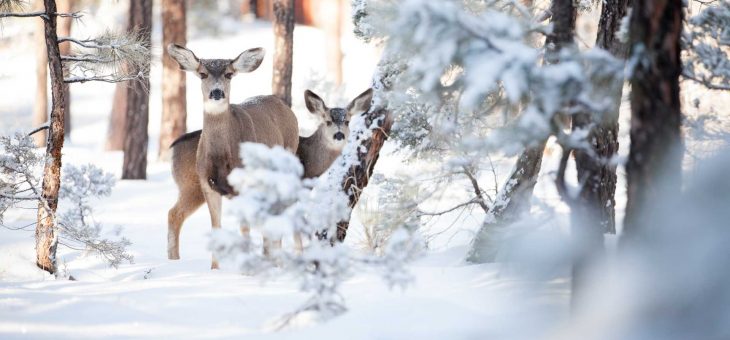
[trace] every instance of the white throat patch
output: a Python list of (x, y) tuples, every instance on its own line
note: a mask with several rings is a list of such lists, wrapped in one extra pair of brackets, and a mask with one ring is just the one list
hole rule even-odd
[(204, 112), (210, 114), (214, 115), (223, 113), (227, 111), (229, 106), (228, 102), (224, 100), (204, 100)]

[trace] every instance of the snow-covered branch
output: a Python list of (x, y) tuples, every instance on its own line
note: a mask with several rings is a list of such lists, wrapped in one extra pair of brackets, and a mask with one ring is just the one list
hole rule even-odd
[(29, 201), (40, 202), (54, 221), (61, 243), (75, 249), (81, 249), (97, 255), (105, 259), (109, 265), (116, 267), (123, 262), (132, 262), (132, 256), (125, 251), (130, 242), (122, 237), (117, 240), (102, 237), (102, 226), (93, 219), (93, 210), (88, 199), (109, 196), (114, 182), (113, 176), (92, 165), (77, 167), (68, 163), (64, 168), (64, 173), (61, 179), (60, 198), (65, 200), (63, 206), (68, 202), (69, 208), (59, 213), (53, 212), (40, 194), (40, 174), (45, 160), (42, 154), (37, 151), (32, 139), (27, 134), (17, 133), (12, 137), (0, 136), (0, 225), (4, 226), (2, 217), (6, 211), (15, 207), (20, 203)]
[(682, 40), (683, 46), (684, 62), (682, 75), (686, 78), (699, 83), (710, 89), (719, 90), (730, 90), (730, 1), (724, 0), (710, 4), (697, 15), (689, 19)]

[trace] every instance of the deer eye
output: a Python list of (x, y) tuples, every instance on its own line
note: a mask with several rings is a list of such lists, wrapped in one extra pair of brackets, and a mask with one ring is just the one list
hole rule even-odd
[(332, 126), (333, 122), (331, 121), (327, 121), (326, 124), (328, 126)]
[(204, 73), (199, 73), (201, 79), (206, 79), (208, 76), (208, 74)]
[(227, 73), (224, 75), (226, 77), (224, 78), (231, 79), (233, 75), (233, 73)]
[(345, 120), (344, 123), (345, 125), (349, 125), (350, 121), (349, 120)]

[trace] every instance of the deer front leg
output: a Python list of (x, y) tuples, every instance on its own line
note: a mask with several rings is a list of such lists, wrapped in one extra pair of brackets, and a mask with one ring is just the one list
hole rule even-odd
[[(205, 198), (209, 211), (211, 219), (211, 226), (214, 231), (221, 228), (221, 214), (222, 196), (218, 193), (206, 185), (205, 185), (204, 194)], [(211, 269), (218, 269), (219, 267), (218, 262), (214, 253), (212, 256)]]

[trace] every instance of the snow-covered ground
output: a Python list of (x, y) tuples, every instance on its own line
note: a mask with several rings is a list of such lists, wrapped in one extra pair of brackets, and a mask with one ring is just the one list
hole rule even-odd
[[(565, 278), (559, 275), (536, 285), (532, 278), (516, 274), (504, 265), (466, 265), (463, 260), (468, 240), (480, 221), (479, 214), (462, 218), (452, 227), (453, 215), (435, 221), (427, 232), (433, 235), (429, 251), (411, 266), (416, 282), (405, 290), (390, 290), (374, 272), (359, 272), (344, 285), (343, 294), (349, 311), (342, 316), (322, 324), (305, 324), (278, 332), (272, 329), (273, 322), (303, 303), (307, 296), (299, 292), (296, 280), (285, 277), (269, 279), (241, 275), (227, 267), (217, 271), (209, 271), (210, 253), (207, 249), (210, 227), (206, 208), (200, 209), (185, 222), (181, 237), (181, 261), (166, 260), (167, 212), (178, 195), (167, 164), (156, 160), (160, 115), (160, 65), (157, 61), (151, 71), (150, 135), (148, 181), (118, 181), (111, 197), (94, 202), (96, 219), (110, 229), (119, 226), (130, 241), (135, 264), (124, 264), (117, 269), (108, 268), (100, 259), (66, 248), (59, 249), (60, 265), (78, 281), (57, 281), (34, 266), (34, 242), (32, 229), (16, 231), (0, 228), (0, 338), (86, 338), (90, 337), (207, 338), (250, 336), (260, 338), (348, 338), (353, 339), (454, 338), (473, 339), (518, 337), (535, 338), (535, 333), (561, 324), (567, 317), (569, 293)], [(63, 162), (77, 164), (92, 163), (118, 176), (121, 172), (122, 154), (103, 150), (114, 85), (93, 83), (72, 86), (73, 132), (64, 149)], [(245, 49), (262, 45), (269, 53), (258, 71), (236, 77), (232, 84), (234, 103), (254, 95), (270, 93), (273, 41), (268, 22), (243, 23), (235, 32), (213, 37), (194, 33), (188, 45), (200, 57), (232, 58)], [(29, 130), (33, 96), (33, 48), (16, 39), (0, 53), (0, 93), (0, 133), (20, 129)], [(295, 32), (294, 99), (303, 134), (312, 129), (313, 121), (302, 107), (302, 93), (312, 73), (326, 74), (325, 36), (314, 28), (298, 27)], [(362, 92), (368, 85), (377, 60), (377, 51), (348, 36), (345, 45), (344, 75), (347, 98)], [(196, 77), (188, 76), (188, 130), (202, 127), (200, 84)], [(560, 213), (566, 210), (558, 203), (550, 180), (538, 184), (537, 195)], [(34, 210), (18, 210), (7, 213), (5, 222), (16, 228), (34, 221)], [(379, 161), (378, 171), (390, 173), (402, 168), (401, 159), (387, 151)], [(357, 249), (361, 234), (356, 215), (346, 245)], [(85, 19), (87, 30), (76, 28), (74, 34), (83, 36), (111, 16)], [(509, 168), (508, 160), (497, 165), (501, 183)], [(223, 222), (224, 228), (237, 229), (234, 219), (228, 215)], [(159, 26), (152, 35), (159, 59)], [(445, 201), (458, 199), (444, 194)], [(550, 176), (548, 165), (543, 176)], [(556, 161), (548, 157), (546, 164)]]

